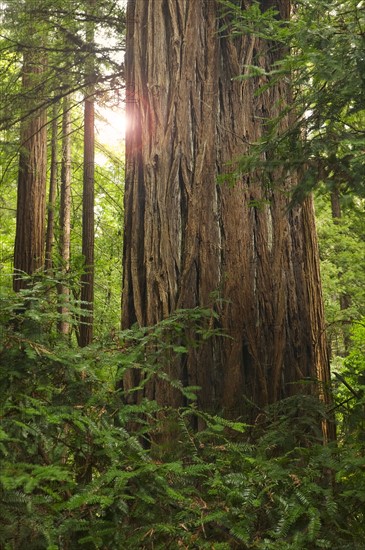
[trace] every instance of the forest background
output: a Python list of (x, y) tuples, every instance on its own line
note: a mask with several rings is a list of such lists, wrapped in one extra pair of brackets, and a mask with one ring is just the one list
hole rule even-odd
[[(364, 180), (365, 4), (351, 0), (298, 2), (290, 23), (278, 20), (276, 9), (261, 9), (259, 2), (243, 9), (240, 1), (219, 1), (223, 31), (234, 35), (249, 34), (284, 45), (285, 55), (264, 75), (260, 66), (248, 65), (242, 79), (261, 78), (258, 95), (284, 77), (292, 80), (294, 122), (285, 133), (278, 131), (284, 112), (271, 120), (265, 136), (238, 162), (237, 173), (244, 174), (253, 170), (268, 175), (279, 166), (302, 173), (291, 198), (293, 206), (314, 193), (328, 344), (331, 358), (333, 403), (329, 406), (302, 392), (262, 409), (253, 423), (209, 413), (196, 408), (197, 388), (183, 387), (180, 380), (168, 379), (168, 364), (211, 338), (224, 338), (212, 321), (216, 314), (210, 307), (179, 310), (153, 327), (136, 327), (120, 331), (124, 210), (124, 143), (106, 141), (104, 118), (123, 109), (132, 92), (125, 85), (124, 58), (126, 25), (130, 24), (123, 5), (111, 0), (62, 3), (15, 1), (1, 3), (1, 118), (1, 352), (1, 507), (0, 546), (5, 549), (136, 548), (364, 549), (365, 468), (364, 447), (365, 290), (364, 251)], [(176, 409), (164, 407), (154, 400), (128, 401), (120, 382), (129, 368), (142, 372), (147, 381), (156, 375), (183, 394), (187, 405)], [(337, 439), (324, 445), (320, 422), (336, 415)], [(30, 201), (44, 215), (42, 220), (28, 220), (25, 213)], [(174, 441), (162, 437), (166, 415), (174, 426)], [(25, 176), (33, 189), (20, 200), (19, 184)], [(36, 192), (47, 181), (47, 195)], [(31, 257), (42, 261), (37, 265), (25, 264)], [(195, 417), (205, 429), (193, 430)], [(262, 208), (264, 204), (249, 204), (247, 208)]]

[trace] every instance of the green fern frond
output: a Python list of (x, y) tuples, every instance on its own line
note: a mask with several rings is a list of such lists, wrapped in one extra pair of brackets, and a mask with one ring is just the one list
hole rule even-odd
[(238, 526), (231, 527), (229, 530), (230, 535), (237, 541), (238, 541), (245, 544), (245, 545), (249, 543), (250, 539), (250, 533), (248, 529), (247, 530), (247, 526), (237, 525)]
[(318, 510), (312, 508), (306, 513), (309, 515), (310, 519), (308, 526), (308, 539), (311, 543), (312, 542), (316, 541), (320, 532), (322, 524), (321, 521), (318, 511)]
[(317, 538), (316, 541), (316, 546), (319, 548), (329, 549), (333, 548), (333, 543), (325, 539), (319, 538)]
[(310, 507), (310, 503), (303, 491), (295, 487), (294, 492), (296, 496), (300, 502), (304, 507)]

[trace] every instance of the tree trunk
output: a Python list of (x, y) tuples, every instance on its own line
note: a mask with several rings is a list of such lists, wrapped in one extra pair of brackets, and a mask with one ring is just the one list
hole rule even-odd
[[(190, 353), (186, 362), (176, 366), (171, 374), (188, 384), (200, 386), (197, 405), (202, 409), (221, 413), (230, 418), (242, 417), (250, 422), (265, 405), (299, 392), (315, 391), (324, 394), (329, 381), (329, 365), (326, 349), (317, 244), (311, 199), (288, 213), (289, 192), (295, 184), (295, 177), (278, 171), (277, 182), (266, 182), (251, 176), (235, 177), (235, 184), (217, 184), (217, 176), (233, 170), (230, 163), (247, 151), (247, 143), (259, 140), (264, 130), (266, 119), (274, 116), (290, 97), (288, 87), (283, 81), (259, 95), (255, 93), (264, 80), (234, 80), (245, 71), (245, 66), (255, 62), (267, 70), (276, 59), (278, 47), (248, 35), (233, 39), (219, 32), (218, 5), (212, 0), (137, 0), (129, 2), (126, 56), (128, 132), (126, 138), (125, 236), (124, 243), (123, 327), (154, 324), (176, 309), (210, 305), (218, 310), (221, 327), (230, 338), (219, 338)], [(160, 403), (178, 407), (184, 403), (182, 396), (167, 384), (154, 380), (145, 385), (144, 394)], [(127, 389), (139, 382), (133, 371), (126, 374), (124, 385)], [(277, 4), (283, 18), (289, 15), (288, 1)], [(309, 386), (307, 381), (315, 379), (321, 384)], [(217, 292), (222, 300), (215, 303)]]
[[(61, 188), (60, 215), (60, 254), (62, 265), (62, 271), (65, 276), (69, 272), (70, 262), (71, 230), (71, 122), (70, 99), (67, 95), (63, 100), (62, 142)], [(58, 326), (60, 332), (68, 335), (70, 327), (69, 323), (66, 318), (69, 311), (68, 305), (70, 296), (70, 290), (68, 285), (61, 283), (59, 286), (58, 291), (62, 304), (59, 309), (62, 316)]]
[(331, 192), (330, 196), (331, 204), (331, 209), (333, 222), (336, 224), (342, 217), (341, 205), (340, 200), (340, 193), (338, 187), (336, 186)]
[(53, 254), (54, 232), (55, 206), (57, 190), (57, 175), (58, 153), (58, 105), (56, 102), (53, 107), (52, 118), (51, 152), (50, 179), (48, 206), (48, 212), (46, 236), (45, 261), (45, 270), (50, 273), (53, 267)]
[(30, 49), (25, 51), (23, 58), (22, 81), (25, 108), (30, 115), (25, 115), (21, 126), (20, 141), (21, 146), (19, 164), (16, 230), (14, 257), (14, 272), (13, 287), (16, 292), (27, 286), (20, 276), (22, 272), (31, 275), (44, 266), (45, 237), (45, 209), (47, 154), (47, 132), (46, 128), (47, 120), (46, 110), (37, 110), (36, 106), (39, 98), (35, 96), (35, 90), (40, 90), (45, 71), (45, 58), (38, 53)]
[[(94, 163), (95, 147), (94, 122), (94, 88), (93, 81), (94, 71), (93, 52), (91, 52), (88, 60), (86, 69), (87, 73), (87, 86), (85, 91), (84, 110), (84, 149), (83, 182), (82, 251), (84, 259), (84, 272), (81, 279), (81, 307), (83, 311), (79, 333), (79, 343), (82, 347), (91, 343), (93, 338), (93, 311), (94, 289), (94, 179), (95, 167)], [(92, 44), (94, 40), (94, 24), (92, 21), (87, 23), (86, 37), (88, 44)], [(89, 0), (89, 5), (92, 10), (95, 4), (94, 0)]]

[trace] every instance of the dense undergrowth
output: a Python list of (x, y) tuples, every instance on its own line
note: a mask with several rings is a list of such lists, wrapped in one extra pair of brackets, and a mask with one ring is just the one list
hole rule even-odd
[[(0, 548), (5, 550), (128, 549), (263, 549), (271, 550), (328, 548), (340, 550), (365, 548), (365, 499), (364, 382), (362, 378), (365, 326), (357, 323), (352, 351), (337, 383), (336, 408), (339, 422), (337, 443), (322, 445), (319, 419), (327, 414), (320, 403), (308, 396), (297, 396), (279, 403), (263, 412), (254, 427), (201, 413), (194, 407), (194, 388), (181, 388), (190, 404), (177, 411), (159, 410), (157, 404), (146, 400), (139, 405), (127, 405), (116, 383), (126, 368), (142, 369), (146, 376), (164, 376), (165, 363), (195, 344), (183, 335), (199, 331), (202, 340), (210, 335), (211, 310), (181, 311), (153, 328), (132, 330), (112, 336), (108, 340), (80, 350), (70, 338), (62, 340), (56, 331), (57, 313), (43, 282), (38, 284), (30, 291), (3, 297), (1, 305), (1, 422), (0, 437), (1, 471)], [(176, 438), (173, 443), (157, 446), (153, 442), (167, 416), (175, 424)], [(198, 415), (205, 421), (205, 429), (195, 434), (191, 420)], [(144, 444), (148, 437), (153, 444)], [(178, 381), (169, 382), (179, 387)]]

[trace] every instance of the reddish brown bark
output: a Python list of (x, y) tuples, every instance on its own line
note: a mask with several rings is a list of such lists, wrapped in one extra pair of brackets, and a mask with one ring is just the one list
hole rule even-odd
[[(267, 70), (277, 57), (275, 46), (248, 35), (233, 39), (219, 33), (218, 5), (210, 0), (138, 0), (129, 2), (126, 67), (127, 77), (127, 112), (129, 127), (126, 139), (126, 162), (123, 327), (154, 324), (176, 309), (210, 305), (218, 310), (221, 327), (232, 338), (220, 338), (190, 353), (186, 364), (175, 366), (172, 374), (190, 385), (199, 385), (198, 404), (202, 409), (223, 412), (227, 417), (253, 419), (259, 408), (300, 391), (310, 391), (304, 380), (315, 379), (322, 384), (329, 383), (329, 368), (324, 335), (324, 323), (314, 218), (311, 200), (288, 212), (289, 191), (295, 184), (295, 176), (277, 171), (277, 182), (265, 182), (254, 176), (237, 178), (234, 186), (217, 183), (217, 176), (231, 170), (230, 162), (248, 151), (247, 143), (257, 141), (263, 135), (265, 119), (278, 113), (279, 106), (290, 99), (287, 85), (282, 82), (260, 95), (255, 94), (263, 80), (235, 80), (247, 64), (258, 63)], [(145, 394), (163, 404), (179, 406), (185, 402), (178, 392), (160, 381), (153, 381), (146, 385)], [(128, 372), (124, 382), (127, 388), (139, 382), (136, 373)], [(281, 2), (279, 6), (282, 17), (288, 17), (289, 3)], [(211, 294), (218, 292), (223, 301), (215, 304)]]
[(49, 195), (47, 208), (48, 212), (46, 236), (45, 263), (45, 267), (46, 271), (51, 272), (53, 265), (53, 252), (54, 234), (55, 212), (55, 206), (57, 190), (57, 176), (58, 154), (58, 105), (54, 103), (52, 115), (51, 156), (50, 174)]
[[(81, 322), (79, 330), (79, 343), (82, 347), (91, 343), (93, 338), (93, 313), (94, 291), (94, 189), (95, 167), (95, 138), (94, 121), (95, 117), (94, 100), (94, 87), (92, 83), (94, 76), (94, 64), (93, 53), (91, 53), (86, 67), (87, 75), (87, 86), (85, 91), (84, 110), (84, 149), (83, 172), (83, 200), (82, 231), (82, 252), (84, 259), (84, 272), (81, 279), (81, 307), (83, 312), (80, 318)], [(94, 40), (94, 24), (92, 20), (87, 25), (86, 34), (88, 43), (92, 44)], [(91, 13), (96, 2), (94, 0), (88, 0)]]
[(17, 274), (33, 274), (44, 266), (45, 238), (45, 209), (47, 153), (47, 117), (45, 109), (37, 110), (36, 105), (39, 100), (38, 96), (45, 70), (45, 59), (37, 52), (26, 50), (23, 57), (22, 82), (25, 110), (33, 114), (25, 115), (21, 128), (18, 182), (17, 211), (14, 257), (14, 272), (13, 287), (16, 292), (27, 285)]
[[(60, 256), (62, 264), (62, 271), (65, 276), (68, 273), (70, 265), (71, 229), (71, 131), (72, 129), (71, 124), (70, 97), (65, 97), (63, 101), (62, 136), (62, 153), (61, 176), (60, 224)], [(58, 288), (58, 292), (61, 300), (62, 306), (58, 309), (62, 316), (58, 325), (59, 331), (64, 334), (68, 334), (70, 329), (70, 325), (67, 319), (69, 308), (69, 304), (70, 290), (68, 285), (61, 283)]]
[(84, 168), (83, 191), (83, 205), (82, 252), (84, 259), (84, 273), (81, 279), (81, 296), (83, 313), (81, 317), (80, 332), (80, 346), (86, 346), (92, 342), (93, 334), (93, 311), (94, 289), (94, 104), (92, 96), (85, 99), (84, 118)]

